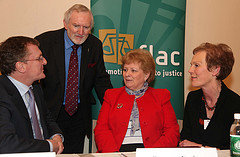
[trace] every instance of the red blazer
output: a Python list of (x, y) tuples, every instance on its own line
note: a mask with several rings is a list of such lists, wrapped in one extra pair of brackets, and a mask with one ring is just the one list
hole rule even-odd
[[(179, 128), (174, 110), (173, 109), (170, 102), (170, 92), (166, 89), (156, 89), (149, 87), (143, 96), (137, 99), (137, 103), (139, 110), (139, 117), (143, 141), (145, 148), (164, 147), (176, 147), (178, 143), (179, 139)], [(133, 105), (135, 96), (127, 94), (124, 87), (113, 89), (107, 90), (104, 97), (104, 101), (100, 111), (96, 126), (94, 130), (95, 136), (95, 141), (99, 152), (112, 152), (119, 151), (125, 136), (127, 129)]]

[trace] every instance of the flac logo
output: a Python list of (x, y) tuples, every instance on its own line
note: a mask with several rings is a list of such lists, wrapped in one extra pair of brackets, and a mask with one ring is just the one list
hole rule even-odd
[(134, 35), (132, 34), (118, 34), (117, 36), (116, 29), (100, 29), (99, 32), (99, 39), (102, 41), (103, 45), (104, 61), (107, 62), (112, 63), (121, 64), (121, 57), (126, 54), (129, 50), (133, 49), (134, 41)]

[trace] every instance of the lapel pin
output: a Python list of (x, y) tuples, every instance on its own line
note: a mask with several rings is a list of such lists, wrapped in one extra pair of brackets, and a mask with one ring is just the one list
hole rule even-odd
[(119, 109), (123, 107), (123, 104), (121, 103), (117, 105), (117, 109)]

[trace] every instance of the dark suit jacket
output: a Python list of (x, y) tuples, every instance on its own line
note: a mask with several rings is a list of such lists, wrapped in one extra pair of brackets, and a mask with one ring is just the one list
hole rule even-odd
[(222, 88), (217, 102), (215, 111), (208, 126), (205, 131), (203, 125), (200, 124), (199, 119), (201, 122), (199, 115), (200, 115), (201, 105), (203, 108), (204, 104), (202, 99), (203, 93), (201, 89), (189, 93), (187, 99), (184, 114), (183, 124), (183, 128), (181, 132), (181, 139), (184, 140), (184, 139), (205, 145), (215, 147), (222, 149), (229, 149), (230, 143), (230, 129), (232, 124), (234, 120), (234, 113), (240, 113), (240, 96), (235, 93), (228, 88), (226, 86), (223, 82), (222, 84)]
[[(0, 153), (28, 152), (37, 152), (50, 151), (49, 142), (42, 140), (37, 140), (33, 138), (33, 133), (29, 115), (23, 100), (19, 92), (15, 86), (5, 75), (1, 75), (0, 78)], [(51, 117), (50, 113), (48, 110), (43, 98), (43, 94), (39, 84), (33, 85), (33, 89), (35, 100), (39, 110), (40, 118), (44, 136), (45, 139), (49, 139), (53, 135), (57, 133), (63, 134)]]
[[(102, 44), (100, 40), (94, 36), (90, 34), (86, 40), (82, 45), (80, 76), (79, 90), (80, 104), (79, 109), (82, 113), (85, 125), (85, 129), (90, 132), (91, 125), (90, 127), (92, 117), (91, 116), (91, 106), (95, 101), (92, 94), (92, 89), (95, 88), (95, 90), (101, 103), (103, 102), (103, 97), (106, 90), (107, 89), (112, 87), (109, 76), (106, 72), (104, 64), (103, 55)], [(40, 42), (40, 48), (42, 51), (44, 56), (48, 62), (48, 63), (45, 67), (46, 78), (41, 81), (42, 86), (47, 104), (53, 114), (55, 119), (57, 119), (59, 112), (64, 100), (65, 78), (65, 53), (64, 38), (64, 34), (65, 28), (59, 30), (47, 32), (40, 35), (35, 38)]]

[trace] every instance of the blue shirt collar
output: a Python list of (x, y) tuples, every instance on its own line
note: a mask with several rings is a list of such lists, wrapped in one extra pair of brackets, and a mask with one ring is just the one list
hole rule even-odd
[(65, 49), (67, 49), (71, 48), (74, 44), (70, 39), (67, 34), (67, 32), (65, 29), (64, 35), (65, 45)]

